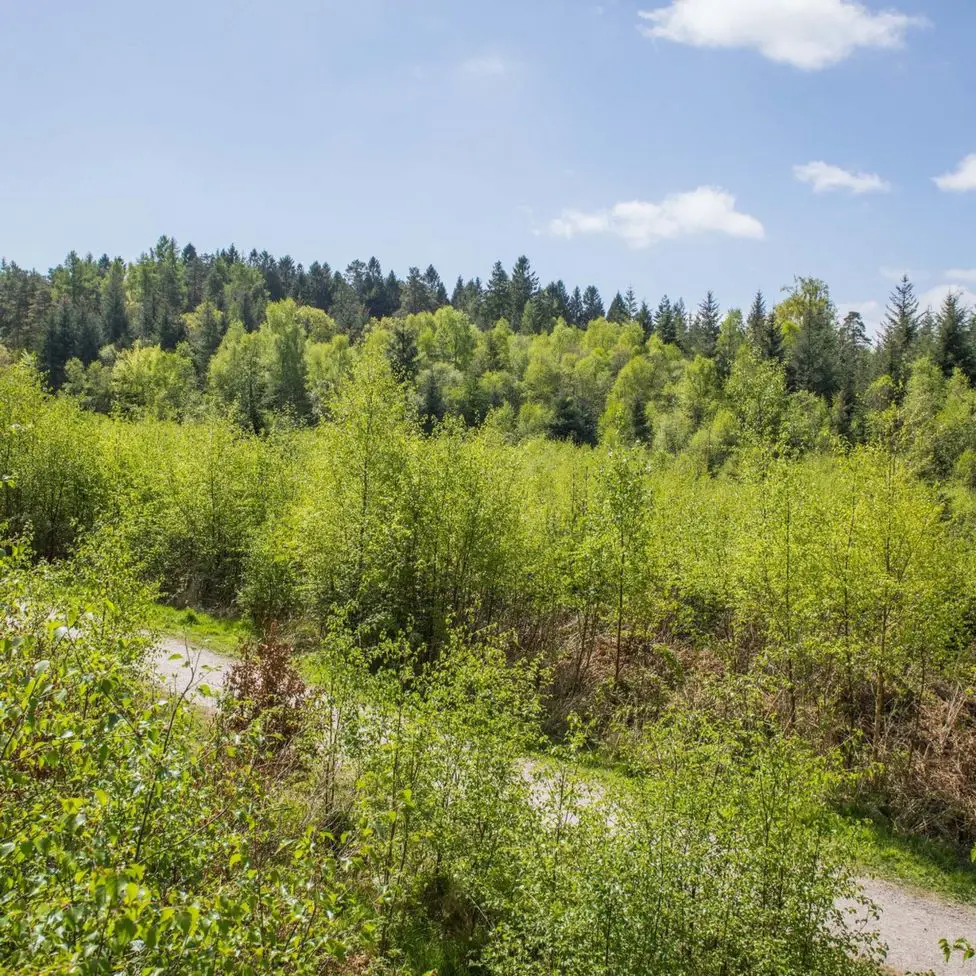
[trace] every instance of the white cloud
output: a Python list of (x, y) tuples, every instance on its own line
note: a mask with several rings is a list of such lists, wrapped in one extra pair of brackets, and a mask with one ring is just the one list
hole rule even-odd
[(668, 6), (640, 12), (639, 16), (647, 23), (639, 29), (647, 36), (700, 47), (755, 49), (771, 60), (806, 70), (817, 70), (842, 61), (860, 48), (896, 49), (903, 46), (907, 29), (926, 24), (925, 19), (893, 11), (874, 12), (858, 0), (671, 0)]
[(976, 284), (976, 269), (951, 269), (944, 272), (943, 277), (950, 282), (957, 283)]
[(816, 161), (794, 167), (794, 175), (797, 180), (810, 184), (817, 193), (844, 189), (856, 194), (875, 192), (887, 192), (891, 190), (891, 184), (875, 173), (858, 173), (849, 171), (822, 161)]
[(951, 192), (960, 192), (976, 190), (976, 154), (972, 154), (963, 159), (955, 171), (932, 179), (940, 190)]
[(512, 67), (510, 63), (500, 56), (488, 54), (470, 58), (462, 62), (460, 67), (462, 74), (475, 78), (501, 78), (510, 74)]
[(976, 306), (976, 292), (968, 288), (962, 287), (956, 284), (949, 283), (939, 285), (927, 291), (919, 296), (920, 309), (931, 309), (937, 312), (950, 292), (956, 292), (960, 297), (964, 306), (969, 307)]
[(719, 188), (704, 186), (691, 191), (668, 196), (659, 203), (640, 201), (619, 202), (607, 210), (588, 212), (568, 210), (549, 224), (550, 233), (567, 238), (589, 234), (615, 234), (633, 248), (644, 248), (662, 240), (708, 232), (720, 233), (739, 238), (760, 239), (764, 237), (764, 226), (754, 217), (736, 210), (734, 196)]

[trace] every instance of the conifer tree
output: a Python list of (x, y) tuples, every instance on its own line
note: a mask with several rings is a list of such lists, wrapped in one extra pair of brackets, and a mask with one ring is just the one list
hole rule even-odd
[(583, 302), (581, 327), (584, 327), (592, 321), (604, 316), (605, 310), (602, 299), (598, 290), (594, 285), (590, 285), (585, 290), (582, 297), (582, 304)]
[(611, 304), (607, 314), (608, 321), (615, 323), (624, 323), (630, 319), (624, 298), (618, 291)]
[(962, 298), (959, 292), (951, 290), (946, 296), (936, 319), (936, 331), (938, 343), (938, 363), (947, 377), (958, 368), (971, 380), (976, 376), (976, 351), (974, 345), (971, 317), (963, 307)]
[(669, 298), (666, 294), (661, 300), (654, 316), (654, 330), (664, 344), (677, 344), (677, 332), (674, 311)]
[(902, 387), (907, 379), (909, 364), (917, 342), (919, 330), (919, 302), (915, 295), (913, 286), (906, 273), (891, 294), (882, 326), (881, 353), (882, 368), (893, 380), (898, 388)]
[(498, 320), (509, 317), (511, 306), (511, 296), (509, 276), (500, 261), (496, 261), (489, 279), (484, 300), (484, 310), (489, 326), (493, 326)]

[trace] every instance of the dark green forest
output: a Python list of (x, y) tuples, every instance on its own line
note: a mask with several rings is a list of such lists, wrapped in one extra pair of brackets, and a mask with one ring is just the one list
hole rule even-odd
[[(651, 307), (626, 290), (606, 306), (595, 287), (540, 286), (526, 258), (448, 290), (432, 267), (397, 279), (373, 259), (338, 272), (260, 253), (202, 255), (165, 237), (136, 263), (71, 256), (46, 276), (5, 263), (0, 274), (0, 468), (4, 549), (0, 592), (0, 973), (668, 974), (704, 976), (880, 973), (876, 942), (847, 924), (840, 900), (854, 894), (855, 859), (841, 811), (967, 857), (976, 840), (976, 406), (973, 313), (951, 294), (939, 310), (922, 310), (907, 278), (895, 288), (875, 342), (856, 313), (840, 319), (826, 283), (806, 277), (743, 310), (663, 298)], [(250, 635), (215, 713), (159, 692), (147, 663), (155, 602), (244, 621)]]

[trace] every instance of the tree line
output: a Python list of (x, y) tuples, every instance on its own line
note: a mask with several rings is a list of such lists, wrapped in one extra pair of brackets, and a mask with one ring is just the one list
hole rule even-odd
[[(242, 425), (258, 432), (286, 418), (301, 424), (327, 419), (330, 394), (351, 369), (369, 332), (388, 336), (387, 353), (397, 377), (412, 386), (427, 427), (453, 416), (474, 427), (491, 417), (517, 438), (540, 434), (592, 445), (610, 434), (653, 446), (683, 446), (710, 420), (735, 371), (759, 370), (782, 388), (794, 411), (808, 414), (806, 424), (856, 443), (867, 440), (870, 414), (902, 401), (914, 363), (924, 358), (948, 378), (957, 371), (970, 382), (976, 374), (973, 311), (951, 292), (938, 310), (922, 309), (907, 276), (893, 290), (878, 339), (872, 343), (860, 313), (839, 315), (824, 281), (798, 277), (774, 303), (758, 292), (748, 310), (723, 310), (710, 291), (695, 308), (665, 295), (652, 309), (629, 289), (614, 296), (607, 309), (596, 286), (570, 289), (560, 280), (541, 287), (527, 257), (520, 257), (509, 272), (497, 261), (486, 283), (459, 278), (450, 296), (435, 267), (410, 269), (405, 280), (383, 271), (378, 259), (351, 262), (343, 274), (315, 261), (307, 270), (289, 258), (252, 251), (246, 258), (234, 247), (207, 255), (164, 237), (135, 263), (72, 254), (46, 276), (5, 262), (0, 269), (0, 341), (10, 355), (33, 353), (50, 389), (74, 393), (94, 410), (182, 417), (214, 405), (230, 410)], [(681, 401), (688, 407), (680, 422), (674, 416)]]

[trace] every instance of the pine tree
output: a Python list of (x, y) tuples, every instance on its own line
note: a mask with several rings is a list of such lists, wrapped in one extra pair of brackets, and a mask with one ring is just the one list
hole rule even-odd
[(714, 357), (721, 326), (720, 309), (712, 291), (709, 290), (705, 298), (699, 306), (692, 325), (690, 336), (691, 350), (698, 354), (710, 358)]
[(747, 337), (754, 351), (757, 355), (767, 358), (765, 353), (767, 320), (767, 311), (764, 297), (760, 289), (756, 294), (747, 317), (746, 324)]
[(976, 376), (976, 353), (974, 346), (971, 318), (963, 307), (961, 294), (953, 290), (947, 294), (936, 319), (936, 331), (938, 343), (938, 363), (947, 377), (955, 370), (959, 369), (972, 381)]
[(838, 331), (838, 360), (839, 388), (835, 401), (834, 414), (838, 432), (847, 438), (855, 431), (855, 413), (858, 400), (865, 384), (867, 369), (867, 353), (870, 343), (864, 321), (860, 313), (851, 310), (845, 317)]
[(635, 318), (642, 330), (645, 341), (649, 339), (654, 330), (654, 323), (652, 314), (646, 302), (642, 301)]
[(391, 337), (387, 352), (393, 373), (397, 380), (402, 383), (410, 383), (415, 379), (418, 371), (418, 348), (413, 331), (402, 320), (398, 320), (391, 331)]
[(620, 292), (617, 292), (613, 300), (607, 313), (607, 317), (608, 321), (619, 324), (626, 322), (630, 319), (626, 303)]
[(676, 345), (684, 351), (689, 351), (689, 317), (683, 299), (679, 298), (673, 306), (674, 325), (676, 336)]
[(882, 326), (881, 353), (882, 366), (898, 387), (902, 387), (906, 381), (911, 357), (917, 342), (920, 324), (919, 317), (919, 302), (915, 295), (913, 286), (906, 273), (891, 294)]
[(635, 293), (631, 284), (628, 288), (624, 296), (624, 300), (629, 320), (636, 320), (639, 308)]
[(510, 321), (515, 332), (520, 329), (521, 318), (527, 304), (536, 294), (538, 290), (538, 278), (532, 270), (528, 258), (523, 255), (518, 258), (513, 268), (510, 283), (511, 304), (510, 309)]
[(102, 344), (102, 333), (99, 319), (95, 314), (88, 312), (81, 312), (77, 318), (75, 346), (75, 354), (82, 362), (86, 366), (95, 361), (98, 357)]
[(434, 310), (433, 300), (427, 284), (418, 267), (410, 267), (401, 293), (400, 312), (407, 314), (416, 314)]
[(566, 317), (568, 324), (581, 328), (584, 324), (583, 320), (584, 310), (583, 301), (580, 288), (576, 286), (569, 300), (567, 307), (567, 315)]
[(664, 344), (677, 344), (677, 333), (674, 312), (669, 298), (666, 294), (661, 300), (654, 316), (653, 329)]
[(509, 317), (511, 306), (511, 298), (510, 283), (508, 275), (500, 261), (497, 261), (493, 267), (484, 298), (484, 313), (489, 326), (493, 326), (498, 320)]
[(583, 305), (582, 312), (582, 319), (580, 323), (581, 327), (584, 327), (594, 320), (605, 316), (605, 310), (602, 299), (598, 290), (595, 285), (589, 285), (583, 293), (582, 300)]
[(423, 274), (423, 281), (429, 296), (429, 310), (434, 311), (438, 308), (448, 305), (449, 301), (446, 289), (439, 274), (431, 263)]
[(53, 390), (59, 390), (65, 381), (65, 364), (76, 355), (76, 330), (70, 302), (62, 299), (48, 317), (41, 349), (40, 363)]
[(570, 296), (563, 281), (559, 280), (548, 284), (544, 290), (551, 303), (551, 306), (554, 317), (561, 318), (568, 321), (569, 312)]
[(106, 341), (115, 345), (122, 349), (131, 343), (131, 333), (125, 293), (125, 269), (121, 260), (117, 259), (111, 265), (105, 281), (102, 305), (102, 330)]

